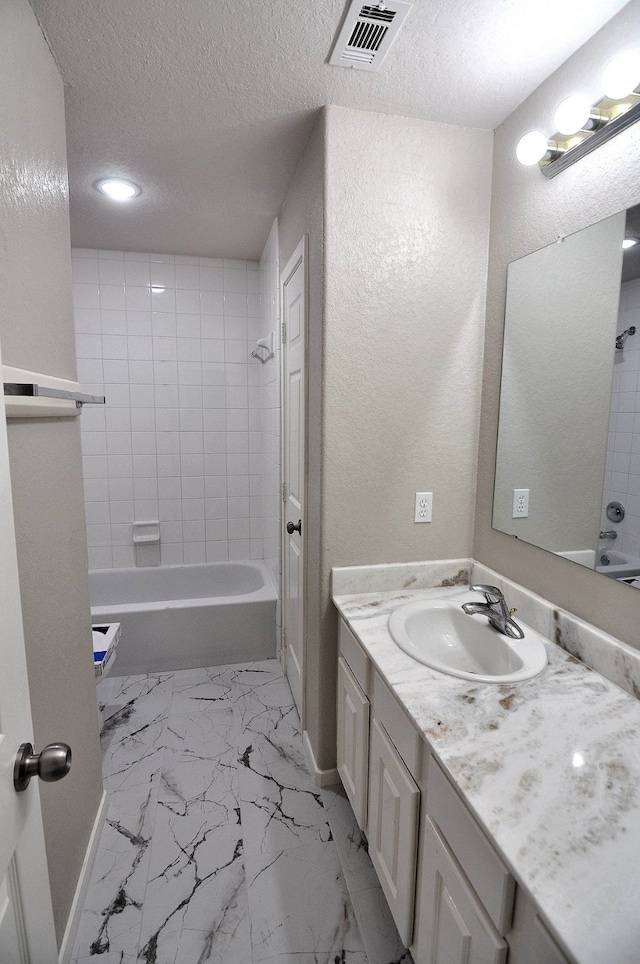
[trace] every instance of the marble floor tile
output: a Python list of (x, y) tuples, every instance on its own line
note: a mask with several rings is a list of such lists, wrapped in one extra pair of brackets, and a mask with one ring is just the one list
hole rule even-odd
[[(126, 954), (123, 952), (109, 952), (100, 956), (99, 960), (100, 964), (139, 964), (136, 954)], [(92, 964), (96, 964), (96, 960), (95, 956), (74, 957), (70, 960), (69, 964), (87, 964), (92, 961)]]
[(169, 675), (123, 677), (117, 690), (110, 694), (108, 707), (104, 714), (101, 732), (101, 742), (103, 753), (103, 781), (107, 790), (151, 782), (160, 769), (164, 747), (164, 733), (170, 708), (173, 677)]
[(368, 964), (413, 964), (410, 952), (402, 943), (386, 900), (377, 880), (373, 887), (351, 894), (355, 914), (367, 956)]
[(299, 774), (294, 773), (295, 780), (290, 780), (291, 768), (286, 766), (284, 775), (278, 772), (278, 764), (262, 773), (252, 768), (249, 752), (240, 761), (239, 777), (241, 818), (243, 827), (246, 854), (265, 854), (317, 842), (327, 842), (331, 840), (331, 833), (319, 791), (307, 776), (307, 785), (303, 786)]
[(189, 714), (207, 710), (212, 718), (223, 719), (233, 715), (233, 707), (244, 691), (244, 687), (236, 683), (237, 667), (229, 666), (218, 666), (187, 670), (175, 674), (171, 707), (172, 714), (177, 713)]
[(108, 817), (100, 842), (71, 964), (98, 960), (103, 964), (274, 964), (409, 964), (410, 959), (400, 945), (356, 822), (341, 787), (320, 791), (311, 781), (302, 744), (300, 723), (287, 680), (276, 660), (134, 677), (108, 678), (97, 687), (98, 702), (106, 707), (102, 732), (103, 768), (109, 803)]
[(369, 856), (367, 840), (360, 830), (344, 789), (341, 785), (322, 789), (321, 794), (327, 817), (338, 852), (348, 888), (351, 894), (378, 886), (378, 880)]
[(242, 846), (242, 829), (239, 824), (218, 823), (216, 815), (178, 816), (161, 806), (158, 811), (141, 932), (139, 959), (149, 964), (201, 964), (205, 962), (244, 964), (251, 959), (246, 885)]
[(322, 797), (345, 879), (353, 904), (355, 915), (367, 954), (368, 964), (411, 964), (411, 954), (403, 945), (369, 856), (366, 838), (360, 830), (344, 789), (341, 785), (322, 789)]
[(223, 822), (237, 822), (239, 817), (238, 756), (236, 728), (212, 720), (206, 711), (196, 713), (189, 717), (183, 715), (170, 717), (166, 730), (166, 742), (160, 778), (160, 799), (165, 808), (180, 816), (210, 813)]
[(330, 842), (310, 845), (263, 856), (246, 858), (253, 962), (272, 961), (281, 964), (288, 962), (299, 964), (335, 964), (366, 964), (367, 960), (334, 843)]
[(149, 864), (151, 840), (154, 828), (158, 784), (115, 790), (110, 793), (107, 817), (100, 841), (74, 947), (74, 957), (116, 955), (129, 953), (138, 946)]

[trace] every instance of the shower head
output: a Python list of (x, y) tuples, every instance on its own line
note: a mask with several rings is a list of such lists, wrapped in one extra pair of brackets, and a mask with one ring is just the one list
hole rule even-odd
[(635, 326), (631, 326), (623, 332), (616, 337), (616, 350), (622, 350), (626, 341), (627, 337), (635, 335), (636, 330)]

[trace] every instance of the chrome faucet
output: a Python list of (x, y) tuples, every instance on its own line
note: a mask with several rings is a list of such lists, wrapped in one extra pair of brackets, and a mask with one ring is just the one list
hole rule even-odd
[(486, 615), (491, 625), (497, 630), (510, 638), (519, 639), (524, 638), (524, 632), (512, 617), (512, 612), (508, 609), (502, 592), (498, 587), (485, 585), (470, 586), (470, 590), (484, 593), (486, 602), (471, 602), (462, 604), (462, 608), (468, 615), (478, 614)]

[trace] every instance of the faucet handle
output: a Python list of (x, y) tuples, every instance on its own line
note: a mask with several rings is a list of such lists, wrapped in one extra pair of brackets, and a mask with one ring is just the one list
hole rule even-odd
[(504, 600), (503, 592), (498, 587), (481, 584), (478, 585), (470, 586), (471, 591), (477, 591), (484, 594), (487, 602), (490, 605), (498, 603)]

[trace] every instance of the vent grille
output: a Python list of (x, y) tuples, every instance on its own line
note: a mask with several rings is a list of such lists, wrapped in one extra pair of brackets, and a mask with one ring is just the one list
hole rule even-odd
[(392, 0), (380, 5), (363, 5), (357, 0), (352, 1), (344, 23), (336, 41), (329, 63), (338, 66), (375, 71), (379, 69), (413, 4), (407, 0)]
[(362, 6), (360, 13), (360, 17), (375, 20), (379, 20), (388, 22), (392, 22), (397, 12), (384, 8), (369, 6)]
[(347, 49), (369, 50), (376, 52), (379, 48), (389, 28), (386, 26), (378, 24), (369, 24), (359, 19), (347, 45)]

